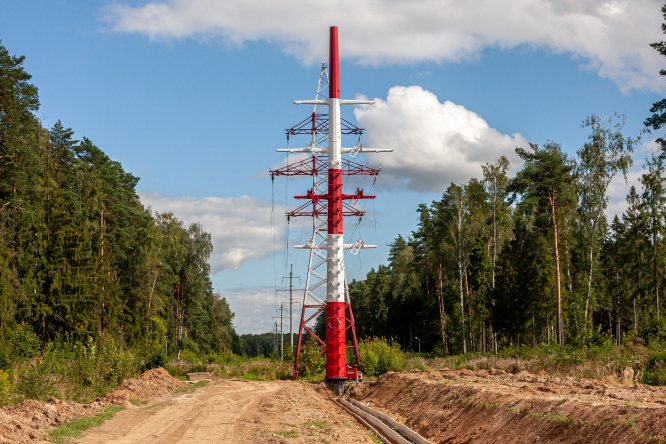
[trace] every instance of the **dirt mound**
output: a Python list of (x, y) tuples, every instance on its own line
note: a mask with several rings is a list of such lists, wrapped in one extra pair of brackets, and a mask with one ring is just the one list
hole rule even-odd
[(48, 428), (56, 427), (84, 416), (91, 416), (99, 412), (102, 405), (98, 402), (84, 405), (73, 402), (66, 402), (51, 398), (47, 403), (31, 400), (24, 401), (17, 405), (11, 407), (0, 409), (0, 444), (23, 444), (46, 443), (44, 434)]
[(122, 405), (128, 407), (131, 399), (143, 401), (173, 393), (176, 389), (186, 387), (186, 383), (170, 376), (168, 372), (161, 367), (147, 371), (136, 379), (132, 379), (126, 380), (103, 397), (98, 399), (105, 404), (114, 405)]
[(416, 374), (406, 373), (384, 375), (365, 390), (358, 389), (349, 392), (357, 399), (405, 424), (432, 442), (454, 444), (548, 442), (581, 443), (632, 443), (662, 441), (666, 435), (666, 388), (624, 384), (610, 384), (592, 380), (533, 375), (525, 371), (514, 375), (494, 370), (474, 372), (466, 371), (434, 371)]
[(47, 430), (75, 420), (84, 416), (92, 416), (98, 413), (104, 405), (130, 405), (130, 398), (144, 401), (169, 394), (187, 384), (172, 377), (162, 367), (144, 373), (136, 379), (127, 380), (103, 397), (94, 399), (89, 405), (63, 401), (52, 398), (46, 403), (33, 400), (26, 400), (17, 405), (0, 409), (0, 444), (25, 444), (48, 443), (45, 439)]

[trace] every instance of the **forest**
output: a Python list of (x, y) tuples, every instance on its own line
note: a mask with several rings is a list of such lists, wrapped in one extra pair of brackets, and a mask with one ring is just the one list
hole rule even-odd
[(6, 48), (0, 45), (0, 337), (5, 337), (16, 327), (28, 327), (45, 342), (57, 340), (83, 341), (109, 336), (131, 347), (155, 347), (190, 350), (197, 353), (239, 351), (239, 341), (232, 324), (233, 316), (226, 299), (213, 291), (208, 260), (212, 251), (211, 236), (197, 223), (187, 226), (171, 213), (153, 213), (142, 205), (135, 189), (139, 179), (110, 158), (87, 137), (76, 141), (73, 130), (58, 121), (49, 129), (36, 116), (39, 106), (38, 90), (30, 81), (31, 77), (22, 66), (25, 57), (12, 57)]
[(611, 338), (619, 346), (627, 335), (657, 347), (666, 340), (666, 321), (663, 316), (663, 286), (666, 240), (666, 175), (663, 150), (645, 159), (639, 187), (629, 188), (626, 213), (609, 219), (606, 214), (609, 184), (617, 177), (626, 179), (633, 153), (643, 134), (629, 137), (624, 134), (625, 116), (615, 115), (607, 120), (593, 114), (582, 123), (589, 131), (589, 139), (571, 158), (554, 142), (515, 149), (524, 166), (510, 179), (511, 166), (506, 156), (482, 166), (483, 176), (462, 184), (450, 184), (440, 200), (417, 208), (418, 227), (406, 238), (400, 236), (391, 243), (388, 263), (370, 271), (364, 280), (350, 283), (350, 296), (358, 322), (359, 336), (392, 338), (407, 349), (415, 349), (419, 337), (422, 349), (444, 354), (491, 352), (506, 345), (570, 344), (578, 347)]

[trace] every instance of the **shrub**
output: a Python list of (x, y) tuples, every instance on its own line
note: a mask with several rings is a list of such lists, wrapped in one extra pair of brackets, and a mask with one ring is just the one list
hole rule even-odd
[(49, 373), (47, 367), (41, 363), (32, 363), (19, 378), (17, 388), (17, 392), (24, 397), (29, 399), (33, 399), (41, 401), (46, 401), (53, 396), (58, 398), (60, 394), (56, 386), (56, 383)]
[(397, 343), (389, 343), (383, 338), (373, 338), (359, 341), (359, 353), (363, 370), (367, 376), (376, 376), (384, 374), (390, 371), (398, 372), (403, 371), (408, 367), (409, 362), (407, 354), (403, 351)]
[[(315, 360), (315, 359), (321, 352), (321, 348), (302, 348), (299, 356), (298, 373), (300, 378), (315, 379), (323, 379), (325, 374), (325, 368), (326, 358), (325, 353)], [(315, 347), (320, 344), (313, 339), (312, 339), (305, 345), (308, 347)]]
[(33, 358), (39, 354), (42, 346), (42, 341), (37, 337), (29, 326), (25, 324), (21, 324), (16, 326), (9, 336), (9, 341), (11, 349), (10, 352), (14, 360), (22, 361)]
[(145, 371), (161, 367), (165, 368), (167, 361), (166, 356), (161, 353), (156, 353), (147, 358), (143, 366), (143, 371)]
[(650, 356), (646, 362), (644, 372), (643, 381), (645, 384), (656, 385), (666, 385), (666, 352), (661, 352)]
[(9, 374), (2, 370), (0, 370), (0, 406), (8, 405), (12, 402), (15, 396), (14, 393), (15, 389), (14, 385), (15, 379), (13, 374)]

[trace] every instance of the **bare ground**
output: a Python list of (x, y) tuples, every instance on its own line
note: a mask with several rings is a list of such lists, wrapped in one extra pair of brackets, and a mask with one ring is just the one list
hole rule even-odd
[[(444, 369), (425, 372), (389, 373), (373, 383), (354, 384), (348, 392), (351, 396), (405, 424), (432, 442), (439, 444), (534, 443), (553, 442), (576, 443), (633, 443), (666, 441), (666, 388), (603, 382), (592, 380), (533, 375), (525, 371), (515, 375), (498, 370), (478, 371)], [(90, 430), (77, 442), (81, 444), (178, 443), (339, 443), (371, 442), (367, 430), (333, 400), (324, 383), (281, 381), (263, 382), (235, 380), (215, 380), (203, 387), (194, 388), (174, 379), (162, 369), (157, 369), (122, 384), (104, 397), (85, 405), (51, 399), (47, 404), (29, 400), (13, 407), (0, 409), (0, 444), (11, 443), (30, 444), (43, 443), (48, 430), (78, 417), (94, 415), (103, 405), (120, 404), (128, 407), (101, 426)]]
[(349, 391), (353, 397), (405, 424), (432, 442), (453, 444), (474, 443), (532, 443), (555, 442), (578, 443), (624, 443), (661, 442), (666, 440), (666, 388), (624, 384), (611, 384), (593, 380), (551, 377), (544, 374), (532, 375), (525, 371), (515, 375), (498, 371), (441, 370), (436, 371), (405, 373), (390, 373), (379, 378), (376, 383), (357, 385)]
[(101, 426), (88, 431), (84, 437), (75, 441), (82, 444), (114, 444), (157, 443), (162, 444), (213, 443), (340, 443), (371, 442), (367, 430), (338, 405), (328, 400), (324, 384), (314, 384), (306, 382), (280, 381), (263, 382), (232, 380), (213, 380), (209, 385), (191, 391), (157, 398), (144, 405), (131, 406)]

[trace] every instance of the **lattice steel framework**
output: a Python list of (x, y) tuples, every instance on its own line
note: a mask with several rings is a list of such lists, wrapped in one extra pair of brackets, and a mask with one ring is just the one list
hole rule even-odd
[[(308, 366), (326, 352), (326, 379), (336, 381), (336, 392), (344, 380), (356, 379), (360, 364), (354, 321), (346, 279), (343, 252), (350, 249), (354, 255), (361, 249), (376, 247), (364, 243), (361, 239), (354, 244), (343, 244), (343, 216), (361, 216), (366, 213), (353, 205), (360, 199), (375, 198), (358, 189), (352, 194), (342, 194), (342, 175), (379, 175), (379, 170), (366, 167), (350, 160), (340, 158), (344, 152), (353, 158), (359, 153), (372, 152), (387, 152), (392, 150), (363, 148), (361, 141), (363, 130), (340, 117), (340, 105), (371, 104), (375, 102), (340, 99), (339, 91), (337, 27), (331, 27), (330, 78), (327, 66), (322, 64), (316, 98), (312, 101), (293, 102), (297, 104), (313, 104), (314, 109), (311, 115), (294, 127), (286, 130), (288, 140), (291, 135), (312, 135), (306, 148), (276, 150), (280, 152), (310, 153), (311, 157), (272, 171), (272, 176), (312, 176), (312, 188), (307, 194), (294, 197), (310, 201), (285, 214), (289, 217), (312, 216), (313, 229), (312, 236), (305, 244), (294, 248), (310, 249), (309, 261), (296, 354), (294, 378), (298, 377), (298, 367), (301, 348), (311, 348), (302, 344), (304, 330), (316, 340), (321, 351)], [(318, 316), (326, 309), (326, 342), (317, 336), (307, 324)], [(341, 138), (342, 134), (360, 136), (354, 148), (341, 148)], [(356, 365), (347, 365), (346, 351), (349, 347), (355, 350)], [(326, 275), (321, 271), (325, 263)], [(349, 336), (351, 345), (346, 344)]]

